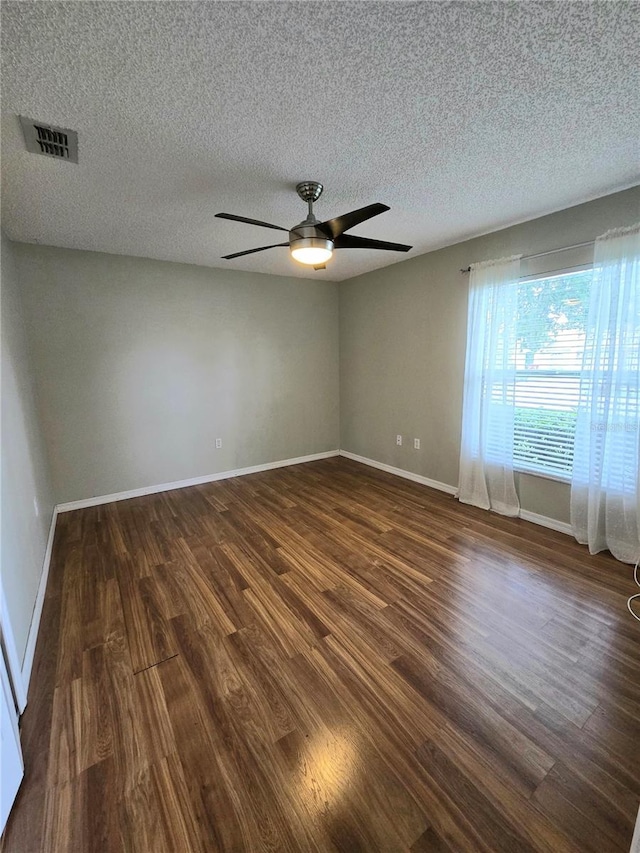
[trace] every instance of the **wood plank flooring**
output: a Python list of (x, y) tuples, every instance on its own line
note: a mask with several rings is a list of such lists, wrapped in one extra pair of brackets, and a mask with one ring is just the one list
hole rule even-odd
[(625, 599), (632, 592), (631, 569), (604, 555), (591, 557), (569, 537), (458, 504), (453, 498), (339, 458), (61, 514), (28, 705), (22, 724), (27, 774), (5, 835), (3, 852), (178, 853), (229, 851), (413, 851), (549, 851), (628, 851), (640, 796), (640, 627), (626, 611)]

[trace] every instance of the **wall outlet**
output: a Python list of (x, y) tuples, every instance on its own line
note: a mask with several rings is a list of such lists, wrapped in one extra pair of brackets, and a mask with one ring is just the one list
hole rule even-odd
[(222, 447), (222, 439), (220, 438), (216, 438), (215, 441), (215, 448), (217, 449), (221, 449)]
[(396, 437), (396, 444), (399, 446), (403, 445), (402, 444), (402, 435), (398, 434)]
[(414, 438), (414, 449), (419, 450), (420, 448), (420, 439), (418, 438)]
[(36, 497), (33, 498), (33, 503), (35, 515), (37, 517), (39, 517), (39, 507), (38, 502)]

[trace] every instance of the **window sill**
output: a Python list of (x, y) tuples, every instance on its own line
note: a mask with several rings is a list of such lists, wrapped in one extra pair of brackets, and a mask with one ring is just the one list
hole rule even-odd
[(558, 482), (569, 484), (571, 484), (571, 476), (554, 473), (544, 473), (536, 470), (518, 466), (514, 466), (514, 472), (524, 474)]

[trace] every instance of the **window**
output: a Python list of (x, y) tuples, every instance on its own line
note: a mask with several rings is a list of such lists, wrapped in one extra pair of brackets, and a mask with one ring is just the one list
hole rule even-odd
[(518, 289), (515, 351), (516, 375), (513, 399), (515, 404), (514, 423), (514, 468), (565, 480), (571, 477), (581, 369), (592, 274), (592, 269), (583, 269), (521, 280)]

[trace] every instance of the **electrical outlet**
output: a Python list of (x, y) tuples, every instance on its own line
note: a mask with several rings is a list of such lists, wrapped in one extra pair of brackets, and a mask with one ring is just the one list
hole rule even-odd
[(414, 449), (419, 450), (420, 448), (420, 439), (418, 438), (414, 438)]
[(38, 502), (36, 497), (33, 498), (33, 503), (35, 515), (37, 517), (39, 517), (39, 507)]
[(402, 444), (402, 435), (398, 434), (396, 437), (396, 444), (399, 446), (403, 445)]
[(222, 447), (222, 439), (220, 438), (216, 438), (215, 441), (215, 448), (217, 449), (221, 449)]

